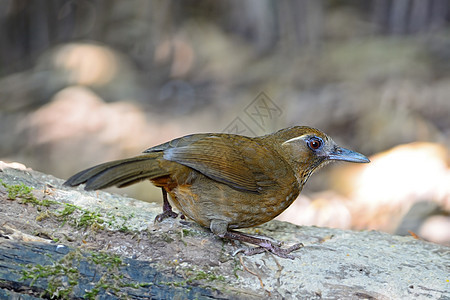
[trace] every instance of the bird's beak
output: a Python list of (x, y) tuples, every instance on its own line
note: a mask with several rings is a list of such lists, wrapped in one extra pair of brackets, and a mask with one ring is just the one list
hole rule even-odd
[(335, 150), (328, 155), (328, 159), (333, 160), (338, 160), (350, 162), (361, 163), (369, 163), (370, 161), (367, 157), (359, 153), (345, 148), (337, 147)]

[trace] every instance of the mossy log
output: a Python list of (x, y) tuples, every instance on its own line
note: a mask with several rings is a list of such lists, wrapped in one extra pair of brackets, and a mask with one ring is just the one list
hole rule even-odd
[(290, 298), (303, 299), (404, 299), (411, 298), (434, 299), (450, 299), (450, 248), (409, 237), (402, 237), (374, 231), (359, 232), (325, 228), (295, 226), (284, 222), (273, 221), (247, 232), (271, 237), (288, 245), (301, 242), (306, 246), (293, 253), (295, 260), (284, 259), (265, 253), (252, 256), (232, 255), (240, 247), (248, 246), (230, 243), (214, 236), (209, 231), (187, 220), (171, 219), (156, 224), (152, 221), (161, 210), (161, 206), (103, 192), (86, 192), (80, 188), (74, 189), (61, 186), (62, 180), (16, 165), (0, 163), (0, 298), (23, 299), (51, 298), (58, 299), (112, 299), (116, 298), (139, 299), (281, 299)]

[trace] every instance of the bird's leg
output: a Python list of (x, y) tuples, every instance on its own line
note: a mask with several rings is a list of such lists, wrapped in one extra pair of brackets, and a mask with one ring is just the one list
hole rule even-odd
[(235, 231), (227, 231), (223, 237), (232, 240), (237, 240), (259, 246), (245, 250), (238, 250), (235, 254), (242, 252), (246, 255), (252, 255), (262, 253), (268, 251), (280, 257), (285, 258), (294, 259), (294, 256), (290, 255), (291, 252), (299, 249), (305, 246), (301, 243), (296, 244), (286, 249), (281, 248), (279, 243), (278, 245), (271, 241), (270, 240), (247, 235), (243, 233)]
[(155, 221), (160, 222), (169, 217), (174, 218), (175, 218), (179, 215), (177, 213), (173, 212), (172, 207), (169, 202), (168, 199), (166, 190), (164, 188), (160, 188), (162, 189), (163, 199), (163, 212), (160, 214), (156, 216)]
[(220, 237), (232, 240), (237, 240), (243, 242), (259, 246), (257, 247), (245, 250), (240, 250), (235, 253), (242, 252), (246, 255), (252, 255), (262, 253), (268, 251), (280, 257), (294, 259), (294, 256), (290, 255), (290, 252), (297, 250), (303, 247), (303, 244), (299, 243), (292, 246), (286, 249), (280, 248), (281, 244), (277, 244), (267, 239), (260, 238), (244, 234), (236, 231), (228, 230), (228, 223), (224, 221), (220, 220), (212, 220), (210, 226), (212, 232)]

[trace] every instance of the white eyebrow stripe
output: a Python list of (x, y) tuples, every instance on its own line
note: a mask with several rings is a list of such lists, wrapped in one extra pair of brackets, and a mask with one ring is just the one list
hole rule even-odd
[(303, 135), (301, 136), (295, 137), (288, 140), (282, 143), (283, 146), (285, 144), (288, 143), (298, 140), (302, 139), (307, 135)]

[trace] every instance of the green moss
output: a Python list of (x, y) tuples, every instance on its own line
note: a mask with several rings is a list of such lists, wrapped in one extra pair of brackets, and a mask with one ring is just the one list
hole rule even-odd
[(104, 221), (100, 213), (82, 209), (81, 212), (81, 216), (76, 220), (75, 225), (77, 227), (90, 227), (95, 226), (95, 228), (103, 228), (102, 223), (103, 225)]
[(64, 206), (63, 210), (59, 211), (57, 214), (58, 217), (60, 218), (64, 218), (73, 214), (73, 212), (81, 208), (75, 205), (66, 203)]
[(197, 271), (193, 277), (188, 279), (187, 282), (190, 283), (195, 280), (201, 280), (214, 281), (218, 280), (221, 281), (225, 281), (225, 278), (221, 275), (217, 275), (211, 272), (207, 272), (203, 271), (199, 270), (201, 271)]
[(210, 282), (215, 281), (225, 281), (225, 277), (221, 275), (217, 275), (212, 272), (208, 272), (201, 270), (195, 270), (191, 268), (188, 268), (183, 271), (183, 277), (188, 278), (185, 280), (181, 281), (159, 282), (159, 284), (168, 285), (179, 287), (184, 287), (187, 285), (191, 284), (195, 281), (197, 281), (201, 280)]
[[(53, 217), (62, 222), (61, 226), (63, 226), (67, 223), (77, 228), (86, 228), (90, 227), (93, 230), (100, 230), (104, 229), (105, 225), (109, 225), (109, 227), (122, 232), (130, 232), (131, 230), (127, 225), (128, 221), (134, 217), (134, 214), (117, 217), (111, 214), (106, 216), (98, 212), (89, 210), (73, 204), (66, 203), (62, 203), (55, 201), (46, 199), (38, 200), (33, 194), (33, 188), (29, 187), (22, 183), (11, 185), (0, 180), (0, 185), (6, 189), (8, 195), (8, 199), (13, 200), (19, 200), (25, 203), (30, 203), (36, 207), (40, 212), (36, 218), (37, 221), (41, 221)], [(56, 209), (47, 209), (52, 205), (56, 205)]]
[(5, 188), (6, 188), (8, 195), (8, 199), (13, 200), (17, 199), (18, 198), (27, 199), (31, 199), (35, 198), (32, 193), (33, 188), (29, 187), (22, 183), (14, 185), (10, 185), (5, 183), (1, 180), (0, 179), (0, 184)]
[(150, 282), (145, 282), (143, 283), (123, 283), (122, 282), (121, 287), (130, 287), (136, 289), (138, 289), (142, 287), (146, 288), (150, 287), (154, 285), (154, 283)]
[(200, 233), (187, 229), (183, 228), (182, 231), (182, 237), (194, 236), (198, 236), (199, 234)]
[(93, 252), (84, 254), (79, 250), (73, 250), (59, 260), (47, 265), (22, 265), (23, 269), (20, 271), (22, 276), (20, 280), (31, 280), (30, 286), (32, 286), (39, 280), (47, 283), (45, 290), (40, 296), (44, 298), (59, 299), (69, 299), (74, 297), (74, 288), (78, 286), (81, 275), (79, 271), (81, 265), (95, 266), (95, 273), (100, 275), (98, 282), (92, 282), (93, 286), (90, 290), (86, 290), (83, 299), (95, 299), (100, 292), (104, 291), (115, 295), (119, 298), (126, 298), (126, 294), (120, 290), (125, 287), (138, 289), (142, 287), (149, 287), (154, 283), (140, 283), (128, 280), (121, 273), (120, 268), (126, 265), (120, 256), (103, 252)]
[(38, 264), (34, 265), (24, 265), (21, 271), (22, 276), (19, 280), (26, 280), (31, 279), (30, 287), (39, 279), (44, 279), (48, 281), (47, 287), (41, 297), (45, 297), (63, 299), (68, 299), (72, 293), (74, 286), (78, 285), (79, 272), (74, 265), (74, 260), (80, 256), (79, 251), (71, 251), (60, 260), (48, 265), (42, 265)]
[(96, 265), (100, 265), (109, 269), (112, 269), (120, 267), (120, 266), (124, 265), (124, 264), (122, 260), (119, 255), (110, 254), (102, 252), (92, 252), (91, 254), (92, 258), (92, 262), (96, 264)]
[(134, 217), (134, 213), (129, 214), (131, 215), (125, 216), (117, 216), (112, 214), (108, 214), (107, 217), (108, 220), (107, 223), (109, 227), (114, 228), (121, 232), (129, 232), (133, 231), (127, 226), (128, 221)]
[(120, 272), (119, 268), (125, 265), (121, 257), (117, 255), (103, 252), (92, 252), (90, 258), (91, 262), (105, 270), (104, 274), (91, 290), (86, 292), (87, 293), (83, 296), (87, 299), (95, 299), (98, 294), (103, 290), (105, 291), (109, 291), (120, 296), (127, 296), (125, 295), (121, 295), (121, 288), (124, 287), (140, 288), (141, 287), (139, 283), (130, 282), (126, 282), (123, 275)]
[[(102, 229), (106, 218), (99, 213), (82, 208), (76, 205), (66, 203), (62, 204), (56, 201), (46, 199), (38, 200), (33, 194), (33, 188), (27, 186), (23, 183), (13, 185), (7, 184), (0, 180), (0, 184), (5, 188), (8, 194), (8, 199), (13, 200), (19, 199), (24, 203), (30, 203), (35, 206), (40, 212), (43, 206), (47, 208), (51, 205), (55, 205), (62, 206), (62, 209), (53, 211), (46, 210), (41, 212), (37, 217), (36, 220), (41, 221), (52, 216), (63, 222), (63, 226), (67, 221), (73, 226), (79, 228), (85, 228), (90, 227), (95, 230)], [(123, 225), (122, 225), (121, 230), (129, 230)], [(124, 219), (123, 224), (133, 216)]]
[(63, 222), (62, 226), (67, 222), (71, 225), (77, 228), (85, 228), (89, 227), (94, 230), (103, 229), (103, 223), (105, 223), (104, 217), (98, 212), (91, 211), (78, 206), (73, 204), (63, 203), (63, 209), (53, 212), (53, 215), (59, 220)]
[(0, 179), (0, 184), (5, 188), (8, 194), (8, 199), (13, 200), (21, 199), (25, 203), (30, 203), (36, 206), (43, 206), (47, 207), (54, 204), (58, 202), (46, 199), (39, 200), (35, 197), (32, 192), (34, 189), (25, 185), (24, 183), (16, 184), (13, 185), (7, 184)]

